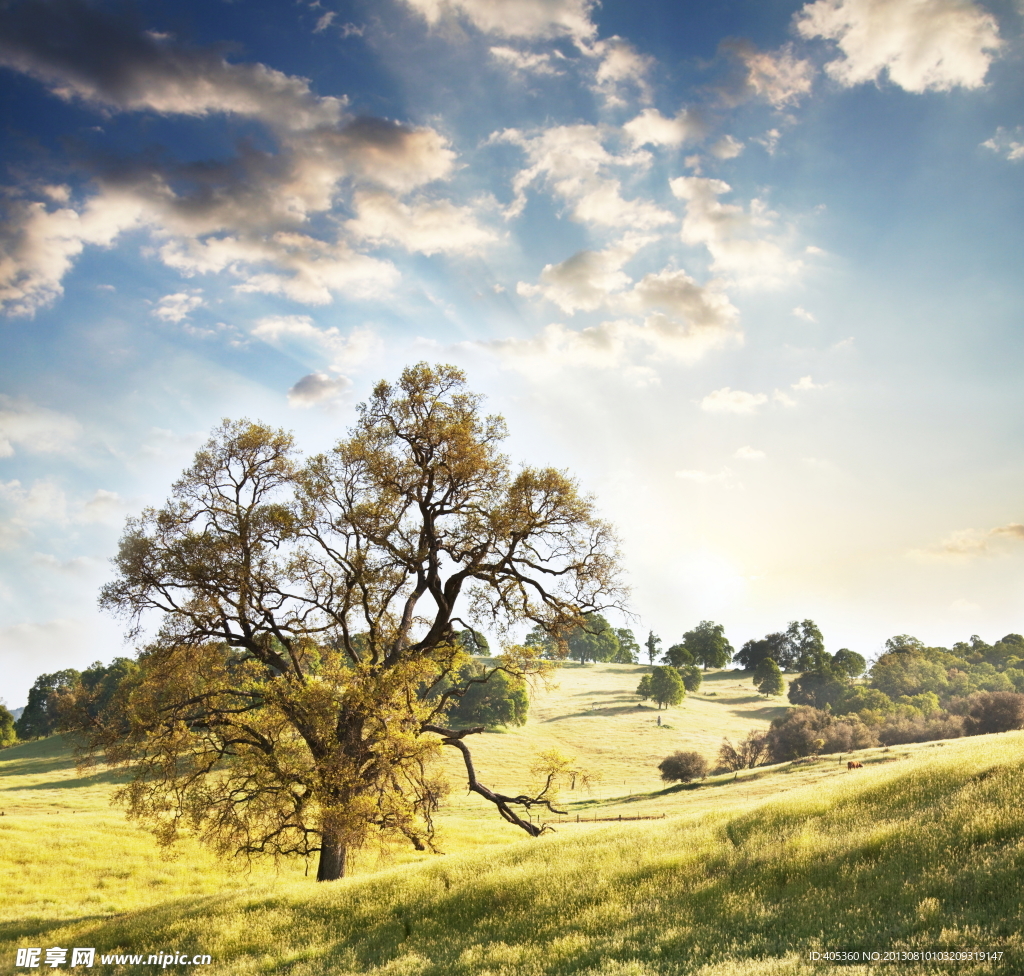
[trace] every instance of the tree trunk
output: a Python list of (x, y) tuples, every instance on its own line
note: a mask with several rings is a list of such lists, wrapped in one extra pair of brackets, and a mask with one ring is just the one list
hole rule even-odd
[(317, 882), (336, 880), (345, 877), (346, 856), (347, 851), (345, 846), (334, 833), (325, 833), (322, 838), (322, 844), (318, 866), (317, 877)]

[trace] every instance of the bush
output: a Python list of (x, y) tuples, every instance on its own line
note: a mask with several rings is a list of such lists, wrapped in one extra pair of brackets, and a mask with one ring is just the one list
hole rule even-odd
[(954, 700), (949, 703), (949, 711), (964, 716), (964, 730), (966, 735), (974, 735), (1003, 732), (1024, 728), (1024, 695), (1013, 692), (999, 691), (995, 692), (977, 692), (959, 701)]
[(718, 755), (718, 762), (725, 771), (735, 771), (766, 764), (769, 760), (768, 736), (766, 732), (751, 730), (737, 748), (728, 739), (724, 739)]
[(699, 753), (691, 751), (681, 751), (673, 754), (662, 761), (659, 765), (662, 779), (669, 782), (677, 781), (687, 783), (695, 779), (703, 779), (708, 774), (708, 763)]
[(827, 729), (833, 719), (828, 713), (809, 706), (798, 706), (785, 715), (773, 720), (767, 734), (769, 751), (773, 762), (778, 763), (818, 754), (823, 750), (828, 737)]
[(702, 683), (703, 678), (701, 670), (697, 665), (685, 665), (677, 669), (681, 677), (686, 691), (690, 693), (698, 691)]
[(943, 713), (938, 717), (930, 718), (906, 716), (894, 716), (886, 719), (877, 730), (878, 740), (885, 746), (958, 738), (965, 734), (964, 721), (962, 717)]

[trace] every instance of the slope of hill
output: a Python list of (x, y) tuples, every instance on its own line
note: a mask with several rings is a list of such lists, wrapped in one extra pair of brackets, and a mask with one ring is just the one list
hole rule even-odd
[[(0, 752), (0, 850), (6, 909), (0, 928), (0, 958), (13, 964), (15, 946), (84, 946), (97, 948), (97, 971), (134, 971), (131, 963), (102, 965), (100, 955), (170, 951), (210, 955), (218, 973), (373, 974), (392, 976), (646, 976), (681, 973), (756, 975), (841, 971), (830, 963), (810, 962), (810, 952), (958, 950), (1002, 952), (995, 961), (902, 961), (886, 968), (895, 973), (1018, 973), (1024, 970), (1024, 898), (1019, 883), (1024, 867), (1023, 732), (860, 753), (865, 768), (850, 772), (835, 757), (709, 779), (703, 786), (664, 788), (660, 783), (574, 806), (606, 812), (659, 807), (668, 819), (621, 824), (569, 824), (537, 840), (521, 839), (510, 828), (484, 852), (459, 839), (476, 834), (483, 821), (475, 810), (449, 814), (450, 855), (380, 868), (368, 854), (359, 859), (361, 875), (326, 886), (302, 879), (302, 864), (234, 874), (187, 844), (176, 861), (162, 861), (148, 837), (107, 807), (110, 774), (78, 775), (57, 738)], [(535, 728), (592, 720), (590, 707), (559, 711), (558, 699), (593, 706), (599, 687), (565, 673), (547, 705), (537, 702)], [(685, 731), (682, 708), (657, 735), (719, 736), (714, 709), (699, 712), (693, 698), (688, 705), (703, 727)], [(578, 752), (608, 765), (625, 761), (596, 729), (589, 750), (583, 724)], [(548, 744), (520, 732), (485, 738), (531, 750)], [(724, 721), (740, 721), (741, 703), (723, 708)], [(843, 973), (873, 973), (879, 966), (841, 966)], [(551, 732), (552, 741), (572, 746), (570, 732)], [(608, 721), (632, 721), (627, 709)], [(657, 755), (682, 747), (674, 740)]]

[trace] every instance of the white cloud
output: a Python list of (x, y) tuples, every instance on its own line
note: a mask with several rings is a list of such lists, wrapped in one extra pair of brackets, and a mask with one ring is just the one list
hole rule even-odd
[(741, 414), (752, 414), (768, 400), (767, 395), (759, 393), (755, 394), (747, 392), (724, 387), (705, 396), (700, 403), (700, 408), (707, 412)]
[(29, 488), (25, 488), (18, 479), (7, 482), (0, 482), (0, 500), (10, 513), (6, 521), (16, 528), (23, 528), (33, 524), (44, 523), (60, 525), (68, 521), (67, 500), (63, 491), (50, 480), (37, 480)]
[(810, 61), (798, 58), (794, 53), (792, 45), (787, 45), (775, 52), (760, 51), (747, 41), (736, 40), (724, 43), (723, 48), (741, 62), (745, 72), (739, 92), (728, 93), (728, 100), (735, 102), (747, 97), (762, 98), (778, 109), (791, 105), (810, 92), (813, 84), (814, 68)]
[(558, 52), (534, 52), (522, 51), (506, 46), (494, 46), (489, 49), (492, 56), (500, 63), (513, 71), (525, 74), (547, 75), (551, 76), (563, 74), (562, 69), (556, 62), (566, 59)]
[(601, 251), (582, 250), (559, 264), (545, 266), (540, 275), (540, 284), (535, 286), (521, 281), (517, 287), (518, 294), (526, 296), (541, 295), (557, 305), (566, 313), (572, 314), (579, 310), (592, 311), (607, 304), (610, 296), (631, 284), (632, 280), (621, 268), (636, 253), (637, 247), (632, 243), (621, 243)]
[(406, 204), (387, 192), (366, 190), (355, 194), (352, 202), (357, 217), (345, 223), (346, 229), (355, 238), (375, 245), (393, 244), (408, 250), (429, 255), (437, 253), (473, 253), (496, 239), (496, 234), (478, 223), (471, 207), (458, 207), (446, 200), (434, 201), (421, 199)]
[(622, 185), (619, 179), (608, 175), (609, 169), (646, 167), (650, 161), (650, 155), (642, 151), (619, 154), (610, 153), (604, 146), (602, 129), (593, 125), (554, 126), (531, 136), (513, 128), (494, 134), (490, 141), (511, 143), (523, 149), (529, 165), (518, 173), (512, 182), (515, 198), (508, 211), (509, 216), (519, 215), (526, 203), (526, 189), (536, 181), (542, 180), (571, 207), (570, 214), (575, 220), (600, 226), (617, 227), (637, 231), (650, 229), (671, 222), (673, 215), (657, 207), (653, 202), (641, 199), (627, 200), (622, 197)]
[(332, 370), (340, 372), (354, 368), (378, 353), (382, 347), (379, 337), (369, 328), (355, 328), (344, 336), (336, 326), (321, 330), (309, 316), (292, 315), (266, 317), (258, 320), (252, 331), (253, 336), (273, 344), (291, 341), (300, 343), (329, 358)]
[[(168, 38), (130, 32), (119, 20), (86, 7), (56, 13), (57, 23), (48, 24), (41, 8), (25, 5), (11, 18), (0, 41), (0, 62), (42, 80), (60, 97), (82, 99), (105, 110), (152, 111), (169, 115), (233, 114), (253, 118), (266, 126), (274, 149), (245, 149), (234, 159), (200, 169), (146, 156), (126, 161), (114, 171), (89, 174), (98, 190), (76, 205), (66, 192), (43, 186), (48, 201), (10, 200), (0, 239), (0, 304), (13, 314), (29, 314), (61, 295), (61, 280), (85, 246), (109, 246), (127, 230), (143, 227), (156, 239), (163, 262), (186, 274), (227, 272), (241, 279), (243, 290), (279, 294), (310, 304), (327, 303), (339, 290), (355, 298), (377, 296), (394, 285), (398, 273), (391, 264), (355, 252), (343, 238), (310, 229), (311, 217), (330, 211), (351, 188), (404, 194), (451, 175), (456, 155), (444, 137), (432, 128), (405, 126), (391, 120), (351, 116), (343, 99), (315, 96), (305, 79), (285, 75), (260, 64), (227, 63), (221, 50), (188, 48)], [(60, 47), (49, 43), (54, 29), (64, 38)], [(168, 304), (165, 315), (174, 317), (181, 308)]]
[(73, 418), (38, 406), (28, 401), (0, 394), (0, 457), (8, 457), (15, 454), (16, 447), (34, 453), (59, 453), (69, 449), (80, 435), (80, 426)]
[(800, 318), (812, 323), (816, 323), (817, 319), (814, 315), (805, 309), (799, 306), (793, 308), (793, 314)]
[(1006, 551), (1002, 543), (1024, 543), (1024, 524), (1011, 522), (1007, 524), (985, 531), (966, 529), (953, 531), (938, 545), (923, 549), (911, 550), (907, 555), (924, 561), (941, 561), (971, 559), (981, 556), (992, 556)]
[(635, 148), (647, 145), (678, 147), (687, 141), (702, 138), (706, 127), (696, 114), (684, 108), (671, 118), (664, 117), (656, 108), (647, 108), (634, 118), (623, 125), (623, 131), (627, 134)]
[(706, 246), (713, 259), (712, 270), (731, 276), (738, 285), (777, 286), (801, 271), (802, 261), (790, 256), (770, 232), (777, 216), (759, 199), (752, 200), (748, 211), (739, 205), (722, 203), (718, 197), (731, 191), (730, 185), (720, 180), (691, 176), (670, 180), (671, 189), (677, 197), (686, 201), (686, 211), (680, 236), (685, 243)]
[(791, 389), (798, 391), (818, 390), (824, 388), (822, 384), (818, 384), (813, 381), (812, 377), (808, 375), (800, 378), (797, 383), (792, 384)]
[(314, 28), (314, 33), (320, 33), (326, 30), (331, 24), (338, 14), (334, 11), (328, 11), (319, 18)]
[(765, 452), (747, 445), (737, 449), (733, 456), (738, 459), (752, 461), (762, 460), (766, 458)]
[[(230, 64), (219, 48), (196, 48), (177, 44), (171, 36), (131, 30), (125, 22), (80, 4), (62, 11), (39, 7), (23, 9), (9, 19), (0, 43), (0, 63), (38, 79), (63, 100), (80, 99), (109, 109), (199, 116), (227, 113), (256, 118), (282, 129), (307, 129), (339, 123), (346, 104), (344, 99), (314, 96), (306, 79), (285, 74), (258, 63)], [(52, 44), (53, 32), (60, 32), (62, 44)]]
[(589, 49), (583, 48), (586, 53), (599, 58), (593, 90), (604, 98), (607, 105), (618, 106), (627, 104), (623, 93), (634, 88), (644, 102), (650, 100), (650, 92), (647, 76), (654, 63), (654, 58), (639, 53), (630, 43), (616, 35), (606, 40), (596, 41)]
[(738, 157), (742, 152), (744, 148), (744, 144), (731, 135), (726, 135), (715, 142), (710, 148), (711, 154), (720, 160), (724, 160)]
[(118, 493), (98, 488), (92, 498), (82, 505), (77, 521), (106, 524), (116, 524), (124, 518), (127, 510), (127, 503)]
[(18, 200), (9, 202), (0, 231), (0, 306), (13, 315), (30, 315), (62, 294), (62, 279), (86, 245), (109, 247), (119, 235), (140, 223), (143, 208), (127, 194), (112, 191), (93, 198), (77, 210), (67, 206), (49, 210), (43, 202)]
[(506, 339), (473, 345), (498, 354), (507, 364), (518, 367), (531, 376), (556, 374), (566, 369), (583, 368), (616, 370), (641, 385), (647, 385), (657, 378), (648, 364), (667, 358), (686, 363), (696, 362), (710, 351), (737, 339), (736, 334), (721, 328), (699, 326), (655, 312), (640, 322), (630, 319), (605, 321), (596, 326), (573, 330), (559, 323), (550, 324), (537, 335), (527, 339)]
[(787, 393), (781, 390), (775, 389), (772, 396), (773, 401), (784, 407), (790, 408), (798, 406), (798, 401)]
[(407, 4), (433, 26), (447, 18), (465, 19), (482, 32), (508, 38), (518, 38), (534, 40), (567, 36), (578, 42), (592, 38), (597, 31), (589, 16), (594, 5), (593, 0), (406, 0)]
[(321, 372), (315, 372), (305, 376), (296, 383), (288, 392), (288, 401), (291, 406), (301, 408), (308, 408), (318, 404), (334, 401), (346, 392), (352, 385), (350, 380), (343, 376), (333, 377)]
[(911, 92), (934, 90), (946, 91), (956, 87), (976, 88), (982, 86), (990, 64), (1002, 45), (995, 17), (971, 0), (819, 0), (804, 5), (796, 20), (797, 31), (805, 38), (819, 37), (835, 41), (842, 55), (824, 66), (827, 73), (845, 87), (878, 80), (884, 70), (891, 82)]
[(769, 155), (773, 155), (776, 149), (781, 136), (780, 130), (773, 128), (766, 131), (763, 136), (754, 138), (753, 141), (764, 147), (766, 151)]
[(1019, 161), (1024, 160), (1024, 127), (1018, 126), (1011, 132), (1001, 126), (998, 127), (994, 136), (982, 143), (982, 147), (990, 149), (1010, 161)]
[(205, 304), (202, 298), (200, 288), (195, 290), (179, 292), (167, 295), (161, 298), (157, 306), (151, 314), (167, 322), (179, 323), (188, 318), (191, 312)]

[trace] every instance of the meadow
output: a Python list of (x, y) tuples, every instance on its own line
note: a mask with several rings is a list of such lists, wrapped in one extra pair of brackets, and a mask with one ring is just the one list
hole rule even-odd
[[(304, 876), (304, 863), (262, 864), (240, 871), (186, 842), (167, 860), (149, 837), (108, 805), (115, 778), (106, 770), (76, 771), (67, 744), (56, 736), (0, 752), (0, 845), (5, 911), (0, 927), (0, 966), (11, 972), (17, 946), (88, 946), (100, 953), (208, 952), (215, 973), (374, 974), (393, 976), (646, 976), (683, 973), (758, 976), (780, 973), (1019, 973), (1024, 971), (1021, 879), (1024, 866), (1024, 732), (858, 752), (865, 768), (849, 772), (839, 756), (711, 777), (701, 784), (667, 786), (658, 779), (657, 762), (675, 749), (694, 748), (713, 759), (724, 734), (735, 740), (784, 708), (762, 698), (735, 672), (716, 672), (678, 709), (641, 708), (632, 694), (643, 668), (620, 665), (569, 666), (558, 673), (557, 686), (539, 690), (525, 728), (482, 736), (475, 747), (481, 779), (503, 789), (523, 782), (538, 751), (558, 747), (602, 777), (592, 792), (563, 792), (562, 799), (571, 815), (665, 817), (619, 823), (567, 823), (533, 841), (456, 791), (441, 820), (445, 856), (363, 851), (350, 878), (320, 886)], [(965, 949), (1003, 952), (998, 960), (839, 965), (809, 959), (811, 951)], [(101, 965), (96, 972), (138, 972), (138, 966)]]

